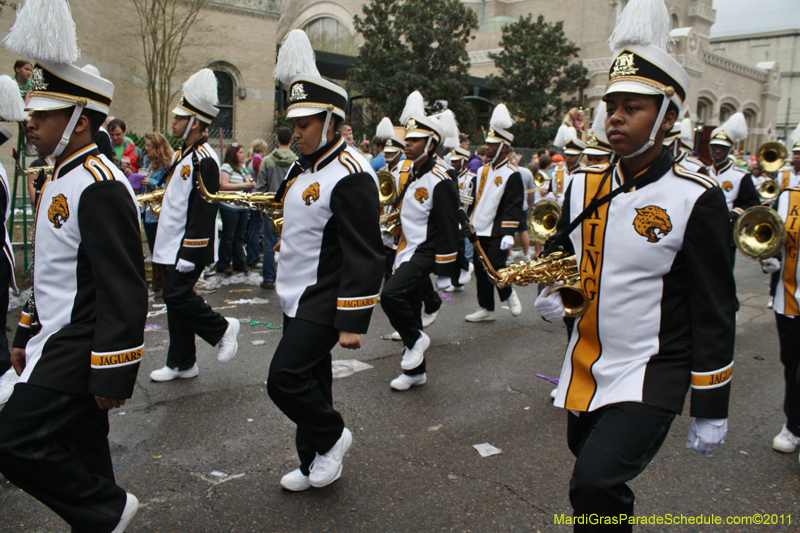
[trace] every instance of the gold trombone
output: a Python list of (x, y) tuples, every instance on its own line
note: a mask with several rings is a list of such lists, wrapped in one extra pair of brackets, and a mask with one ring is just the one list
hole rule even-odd
[(788, 152), (785, 146), (779, 142), (775, 141), (762, 143), (757, 152), (757, 160), (764, 172), (772, 173), (783, 167), (788, 156)]
[(780, 193), (780, 187), (777, 181), (773, 179), (767, 179), (759, 185), (757, 190), (762, 200), (766, 201), (770, 201), (776, 198)]
[(754, 206), (744, 211), (736, 220), (734, 224), (733, 236), (735, 245), (744, 256), (750, 259), (761, 261), (774, 257), (779, 253), (786, 239), (786, 233), (785, 224), (776, 211), (766, 206)]

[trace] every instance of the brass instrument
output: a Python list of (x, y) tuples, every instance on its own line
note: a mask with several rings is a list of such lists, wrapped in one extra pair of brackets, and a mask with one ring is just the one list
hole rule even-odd
[(378, 188), (380, 204), (382, 206), (388, 206), (394, 203), (397, 198), (397, 189), (395, 185), (395, 176), (390, 172), (385, 170), (377, 171), (378, 183)]
[(473, 183), (472, 179), (468, 179), (463, 183), (463, 188), (460, 192), (460, 198), (463, 206), (466, 209), (474, 203), (473, 190)]
[(24, 169), (20, 168), (18, 164), (17, 169), (19, 174), (27, 175), (32, 174), (38, 174), (43, 171), (44, 171), (46, 175), (52, 174), (54, 170), (55, 166), (54, 165), (46, 166), (35, 167), (31, 167)]
[(772, 141), (764, 143), (760, 146), (757, 152), (757, 159), (764, 172), (771, 173), (776, 171), (783, 167), (788, 154), (786, 147), (779, 142)]
[(158, 215), (161, 210), (161, 203), (166, 189), (158, 189), (149, 193), (140, 194), (136, 196), (137, 202), (140, 206), (149, 208)]
[(755, 206), (746, 210), (735, 220), (733, 238), (736, 246), (743, 255), (750, 259), (761, 261), (774, 257), (780, 252), (786, 238), (785, 224), (775, 210), (765, 206)]
[(195, 163), (194, 168), (198, 171), (197, 182), (197, 188), (201, 196), (205, 201), (213, 203), (221, 203), (245, 208), (251, 210), (257, 210), (266, 212), (269, 216), (277, 235), (280, 236), (283, 222), (283, 203), (275, 201), (275, 193), (255, 193), (235, 191), (220, 191), (216, 193), (210, 193), (207, 189), (203, 181), (199, 171), (199, 163)]
[(540, 189), (545, 187), (546, 181), (545, 177), (539, 172), (537, 172), (535, 176), (533, 178), (533, 182), (536, 189)]
[(780, 187), (777, 181), (773, 179), (767, 179), (759, 185), (757, 190), (762, 200), (770, 201), (776, 198), (780, 193)]
[(379, 222), (382, 233), (390, 233), (396, 237), (400, 235), (401, 228), (400, 217), (400, 211), (396, 209), (392, 209), (387, 213), (379, 217)]
[(528, 231), (535, 242), (543, 244), (556, 232), (556, 227), (561, 215), (562, 209), (557, 203), (551, 200), (541, 200), (532, 206), (528, 213), (527, 220)]

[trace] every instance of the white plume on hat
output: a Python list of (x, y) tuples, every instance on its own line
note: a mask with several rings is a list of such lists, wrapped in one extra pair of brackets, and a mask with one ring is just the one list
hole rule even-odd
[(287, 86), (296, 76), (301, 74), (314, 75), (312, 76), (321, 77), (315, 62), (315, 53), (306, 33), (302, 30), (296, 29), (289, 32), (283, 42), (279, 51), (274, 74), (274, 78)]
[(748, 129), (744, 115), (740, 112), (739, 112), (732, 115), (724, 124), (712, 131), (712, 140), (720, 131), (724, 131), (732, 143), (737, 143), (746, 139), (748, 135)]
[(98, 68), (95, 66), (91, 64), (86, 64), (80, 69), (83, 70), (83, 71), (99, 77), (102, 77), (100, 72)]
[(800, 124), (798, 124), (796, 128), (789, 134), (788, 138), (789, 142), (788, 141), (788, 146), (791, 147), (800, 140)]
[(438, 116), (442, 136), (444, 137), (444, 142), (443, 144), (445, 148), (456, 148), (459, 144), (458, 140), (459, 134), (458, 125), (454, 114), (452, 110), (448, 109)]
[(72, 17), (70, 7), (67, 0), (25, 0), (24, 4), (18, 9), (14, 24), (3, 41), (7, 48), (13, 53), (36, 60), (64, 64), (73, 64), (80, 56), (80, 51), (77, 46), (76, 27)]
[(380, 139), (385, 142), (390, 137), (394, 136), (394, 129), (390, 119), (388, 117), (384, 117), (377, 126), (375, 135)]
[(577, 138), (577, 133), (574, 127), (569, 127), (562, 123), (557, 132), (553, 145), (559, 149), (563, 149), (566, 144), (571, 140)]
[(506, 130), (513, 126), (514, 122), (505, 104), (500, 103), (494, 109), (490, 119), (490, 127)]
[(627, 45), (652, 45), (663, 50), (669, 50), (670, 40), (669, 36), (670, 26), (670, 18), (664, 0), (631, 0), (617, 19), (614, 31), (609, 39), (610, 50), (614, 53), (622, 49)]
[(591, 131), (597, 139), (605, 143), (609, 143), (605, 130), (605, 125), (607, 114), (606, 106), (602, 101), (595, 110)]
[(24, 101), (20, 95), (19, 86), (14, 80), (7, 75), (0, 75), (0, 119), (12, 122), (20, 122), (29, 120), (29, 114), (24, 110), (25, 106)]
[(693, 146), (694, 142), (694, 130), (692, 126), (691, 119), (688, 117), (681, 121), (680, 126), (680, 133), (678, 139), (682, 142), (688, 146)]
[(424, 99), (421, 92), (414, 90), (407, 98), (405, 106), (400, 117), (400, 124), (405, 125), (412, 115), (425, 115), (424, 110)]
[(184, 93), (189, 93), (196, 98), (207, 104), (214, 106), (218, 104), (218, 98), (217, 79), (213, 71), (207, 68), (203, 68), (191, 76), (183, 85), (182, 89)]

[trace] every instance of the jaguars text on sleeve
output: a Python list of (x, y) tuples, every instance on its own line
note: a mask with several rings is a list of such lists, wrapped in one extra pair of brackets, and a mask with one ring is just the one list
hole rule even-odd
[(495, 166), (485, 165), (478, 169), (474, 204), (471, 215), (471, 219), (477, 235), (487, 237), (513, 236), (517, 231), (522, 214), (524, 199), (524, 190), (519, 168), (506, 160)]
[[(216, 236), (216, 226), (217, 204), (204, 201), (197, 188), (197, 180), (200, 175), (208, 191), (214, 193), (219, 191), (220, 168), (217, 154), (203, 137), (194, 144), (177, 151), (173, 157), (173, 171), (167, 178), (153, 254), (153, 262), (166, 265), (175, 265), (180, 258), (201, 267), (214, 262), (214, 244)], [(199, 169), (194, 168), (194, 160), (199, 161)]]
[(338, 137), (311, 157), (304, 157), (294, 163), (276, 196), (283, 197), (284, 221), (281, 239), (281, 266), (278, 270), (276, 287), (284, 314), (352, 333), (366, 333), (381, 285), (385, 260), (379, 225), (379, 205), (376, 175), (365, 159)]
[(28, 339), (30, 319), (26, 309), (21, 322), (21, 332), (14, 344), (17, 348), (26, 339), (26, 367), (18, 380), (46, 388), (79, 394), (87, 393), (108, 398), (124, 399), (131, 397), (143, 349), (143, 335), (147, 306), (147, 290), (145, 282), (138, 209), (133, 191), (127, 179), (93, 144), (72, 155), (59, 165), (40, 193), (35, 226), (35, 252), (34, 295), (40, 331)]
[(426, 272), (432, 272), (440, 276), (452, 276), (455, 272), (459, 238), (457, 214), (459, 207), (458, 187), (452, 168), (448, 167), (441, 158), (435, 157), (427, 160), (419, 169), (415, 168), (413, 178), (409, 179), (400, 207), (401, 233), (394, 264), (395, 271), (403, 262), (410, 261)]
[[(733, 360), (734, 318), (736, 305), (735, 284), (728, 257), (732, 239), (723, 192), (709, 178), (674, 165), (654, 182), (615, 197), (582, 222), (570, 235), (572, 247), (577, 252), (582, 287), (589, 300), (589, 311), (577, 320), (566, 354), (555, 405), (578, 411), (592, 411), (609, 404), (629, 401), (649, 403), (680, 414), (687, 390), (692, 390), (691, 415), (706, 418), (726, 418)], [(610, 179), (603, 181), (604, 170), (590, 168), (582, 169), (571, 182), (560, 227), (577, 217), (594, 197), (600, 198), (625, 182), (618, 164)]]

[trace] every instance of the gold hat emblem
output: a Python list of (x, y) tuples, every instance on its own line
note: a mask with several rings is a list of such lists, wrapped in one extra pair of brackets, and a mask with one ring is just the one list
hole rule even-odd
[(293, 102), (306, 99), (308, 96), (304, 89), (303, 83), (298, 83), (292, 86), (289, 101)]
[(729, 139), (725, 131), (723, 130), (714, 135), (714, 139), (728, 140)]
[(613, 79), (619, 76), (633, 76), (640, 69), (634, 68), (634, 53), (623, 53), (616, 58), (613, 69), (609, 76), (612, 80)]
[(672, 229), (671, 221), (665, 209), (651, 205), (640, 209), (636, 208), (637, 215), (633, 222), (634, 229), (639, 234), (647, 238), (648, 242), (655, 243), (665, 236), (669, 234)]
[(48, 218), (53, 224), (56, 229), (59, 229), (66, 222), (70, 215), (68, 207), (67, 199), (63, 194), (59, 194), (53, 198), (51, 204), (48, 210)]
[(406, 126), (406, 131), (409, 131), (417, 128), (416, 120), (412, 118), (407, 121)]
[(588, 136), (586, 143), (587, 147), (594, 147), (598, 146), (599, 143), (597, 138), (594, 132), (591, 132)]
[(45, 81), (43, 72), (41, 68), (34, 68), (32, 73), (31, 82), (31, 86), (32, 90), (40, 91), (44, 91), (47, 89), (48, 85)]

